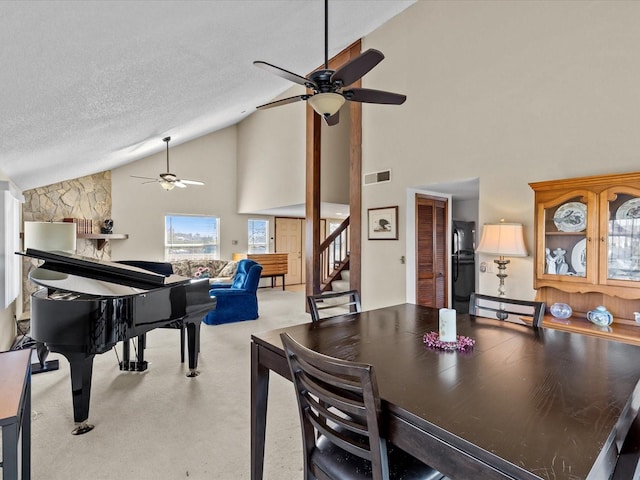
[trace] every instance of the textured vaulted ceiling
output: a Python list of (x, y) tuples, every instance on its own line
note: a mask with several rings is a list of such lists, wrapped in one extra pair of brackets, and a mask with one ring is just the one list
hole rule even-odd
[[(267, 102), (293, 85), (252, 65), (253, 60), (264, 60), (305, 76), (324, 61), (324, 2), (320, 0), (95, 1), (0, 1), (0, 171), (23, 190), (114, 168), (164, 149), (161, 138), (169, 133), (175, 145), (233, 124), (255, 111), (256, 106)], [(329, 5), (329, 55), (333, 55), (411, 5), (415, 0), (330, 0)]]

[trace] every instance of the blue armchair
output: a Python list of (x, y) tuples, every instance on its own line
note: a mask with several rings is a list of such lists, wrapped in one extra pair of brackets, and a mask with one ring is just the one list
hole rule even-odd
[(258, 311), (257, 290), (263, 266), (252, 260), (248, 259), (243, 259), (238, 262), (236, 273), (231, 284), (221, 284), (209, 290), (210, 296), (215, 296), (217, 301), (216, 309), (209, 312), (203, 319), (204, 323), (210, 325), (229, 323), (239, 321), (258, 319)]

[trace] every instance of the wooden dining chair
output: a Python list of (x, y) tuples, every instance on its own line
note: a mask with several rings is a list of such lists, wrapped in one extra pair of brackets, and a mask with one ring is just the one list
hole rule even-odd
[[(484, 295), (473, 292), (470, 297), (469, 310), (469, 314), (482, 317), (491, 318), (522, 324), (530, 325), (537, 328), (542, 326), (542, 323), (545, 312), (545, 302), (529, 301)], [(531, 322), (523, 321), (521, 317), (532, 318)]]
[(361, 312), (361, 304), (359, 294), (357, 290), (351, 290), (347, 291), (341, 291), (329, 292), (317, 295), (311, 295), (307, 297), (312, 322), (316, 322), (323, 318), (328, 318), (340, 315), (351, 314)]
[(624, 441), (620, 449), (613, 475), (611, 476), (611, 480), (621, 480), (636, 479), (640, 478), (640, 418), (636, 416)]
[(385, 440), (381, 433), (381, 423), (382, 411), (374, 369), (372, 365), (333, 358), (313, 351), (301, 345), (284, 332), (281, 337), (297, 396), (303, 439), (304, 461), (304, 476), (305, 480), (406, 479), (434, 480), (443, 478), (442, 474)]

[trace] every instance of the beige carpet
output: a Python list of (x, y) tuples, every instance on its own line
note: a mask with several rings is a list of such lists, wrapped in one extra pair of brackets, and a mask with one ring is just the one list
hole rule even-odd
[[(252, 333), (310, 321), (309, 315), (304, 311), (304, 291), (285, 291), (267, 288), (259, 290), (260, 316), (259, 320), (215, 326), (201, 325), (200, 376), (193, 379), (185, 376), (187, 369), (179, 360), (179, 331), (159, 328), (149, 333), (146, 357), (150, 365), (145, 373), (120, 372), (114, 352), (95, 356), (89, 421), (96, 425), (94, 430), (83, 436), (72, 436), (73, 423), (68, 362), (61, 356), (53, 354), (49, 358), (60, 358), (60, 370), (35, 375), (32, 380), (32, 478), (36, 480), (105, 479), (248, 479), (250, 470), (250, 337)], [(302, 479), (302, 453), (296, 401), (291, 383), (272, 373), (270, 385), (264, 479), (283, 480)]]

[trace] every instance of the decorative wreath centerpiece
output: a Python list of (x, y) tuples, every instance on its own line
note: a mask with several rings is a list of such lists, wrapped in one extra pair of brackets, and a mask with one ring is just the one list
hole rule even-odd
[(451, 351), (455, 350), (462, 351), (468, 351), (472, 349), (475, 343), (475, 340), (466, 336), (458, 335), (456, 342), (444, 342), (439, 339), (439, 332), (432, 331), (423, 336), (423, 341), (428, 347)]

